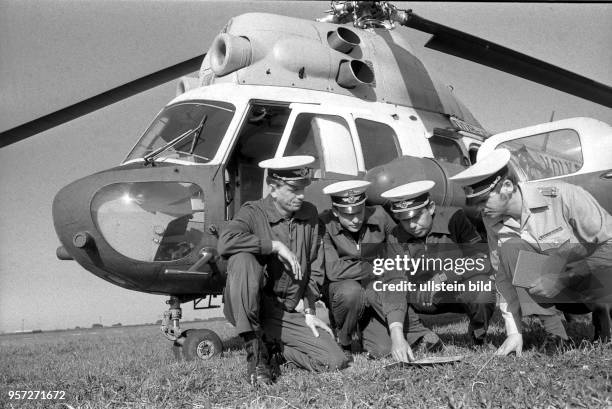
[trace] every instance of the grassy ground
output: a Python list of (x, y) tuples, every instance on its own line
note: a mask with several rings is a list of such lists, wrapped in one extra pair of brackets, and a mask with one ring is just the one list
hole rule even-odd
[[(314, 374), (298, 370), (285, 370), (275, 385), (255, 390), (244, 382), (245, 356), (232, 327), (223, 322), (184, 324), (188, 327), (207, 325), (221, 336), (227, 349), (223, 357), (205, 362), (175, 362), (168, 343), (154, 326), (96, 329), (0, 337), (0, 407), (15, 408), (221, 408), (229, 407), (264, 408), (340, 407), (345, 408), (575, 408), (612, 408), (612, 346), (586, 343), (568, 352), (547, 357), (529, 347), (543, 337), (542, 329), (533, 322), (527, 335), (527, 350), (522, 357), (493, 358), (493, 346), (476, 350), (469, 348), (465, 334), (468, 322), (447, 317), (431, 324), (449, 346), (445, 354), (466, 356), (462, 362), (448, 366), (387, 370), (382, 368), (390, 360), (368, 361), (363, 354), (357, 355), (353, 367), (341, 372)], [(65, 400), (10, 400), (8, 393), (15, 390), (65, 391)], [(589, 328), (585, 321), (570, 325), (570, 336), (579, 343), (589, 335)], [(498, 345), (504, 339), (498, 322), (491, 330), (493, 344)]]

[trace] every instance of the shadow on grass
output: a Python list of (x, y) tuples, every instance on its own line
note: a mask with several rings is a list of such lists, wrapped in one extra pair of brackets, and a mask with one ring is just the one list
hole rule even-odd
[(233, 336), (231, 337), (223, 340), (223, 347), (224, 351), (239, 351), (243, 349), (244, 347), (244, 343), (242, 339), (238, 336)]

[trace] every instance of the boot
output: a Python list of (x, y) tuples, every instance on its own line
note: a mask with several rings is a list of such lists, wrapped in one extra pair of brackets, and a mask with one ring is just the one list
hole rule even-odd
[(538, 348), (538, 352), (548, 355), (562, 354), (573, 348), (573, 346), (571, 341), (567, 338), (563, 338), (558, 335), (547, 333), (542, 343)]
[(354, 360), (352, 350), (352, 344), (348, 344), (350, 345), (341, 345), (341, 348), (346, 359), (348, 363), (352, 363)]
[(242, 335), (245, 342), (245, 347), (247, 355), (247, 379), (250, 384), (254, 386), (261, 384), (270, 385), (272, 382), (272, 377), (267, 347), (263, 341), (260, 334), (254, 332), (250, 332)]
[(417, 340), (414, 346), (420, 353), (433, 353), (440, 352), (444, 350), (444, 345), (440, 338), (433, 331), (429, 331), (429, 332)]
[(472, 345), (477, 346), (482, 346), (486, 344), (487, 338), (486, 329), (480, 328), (471, 321), (470, 322), (468, 328), (468, 332)]

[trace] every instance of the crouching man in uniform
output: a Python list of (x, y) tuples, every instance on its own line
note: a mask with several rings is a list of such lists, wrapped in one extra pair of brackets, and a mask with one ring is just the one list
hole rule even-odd
[[(271, 191), (264, 199), (245, 203), (234, 218), (221, 233), (218, 244), (219, 253), (228, 259), (224, 313), (229, 322), (233, 324), (244, 341), (247, 354), (247, 377), (251, 384), (261, 383), (268, 384), (272, 381), (269, 351), (270, 346), (278, 346), (285, 359), (299, 367), (315, 371), (343, 369), (348, 363), (342, 351), (333, 339), (331, 329), (315, 316), (315, 303), (319, 296), (319, 287), (323, 281), (322, 260), (317, 258), (323, 232), (319, 230), (317, 210), (314, 205), (304, 200), (304, 189), (310, 182), (308, 165), (315, 160), (310, 155), (269, 159), (260, 163), (260, 167), (268, 169), (267, 182)], [(303, 313), (294, 311), (301, 300), (304, 307)]]
[[(568, 339), (559, 311), (578, 312), (581, 307), (592, 310), (597, 337), (610, 338), (609, 304), (612, 300), (612, 218), (589, 193), (580, 187), (558, 181), (519, 182), (509, 168), (510, 152), (505, 149), (497, 149), (471, 167), (451, 178), (465, 187), (467, 200), (480, 209), (487, 232), (493, 267), (497, 269), (496, 278), (497, 288), (507, 303), (508, 312), (514, 319), (506, 323), (507, 338), (497, 352), (501, 356), (512, 352), (521, 353), (523, 344), (521, 332), (521, 317), (531, 315), (539, 316), (547, 333), (543, 348), (547, 350), (559, 348)], [(527, 254), (532, 261), (530, 265), (520, 264), (519, 259)], [(528, 272), (529, 283), (514, 279), (523, 276), (523, 271)], [(549, 257), (532, 257), (535, 252)]]
[(410, 302), (416, 312), (423, 314), (434, 314), (450, 312), (467, 314), (469, 321), (468, 333), (472, 342), (476, 345), (484, 344), (489, 323), (495, 308), (495, 293), (490, 275), (490, 267), (486, 247), (475, 228), (461, 209), (454, 207), (436, 206), (429, 193), (436, 183), (428, 179), (403, 185), (384, 192), (381, 196), (390, 201), (390, 210), (399, 223), (394, 230), (392, 237), (399, 242), (412, 259), (410, 275), (416, 290), (410, 293)]
[[(324, 188), (323, 192), (331, 196), (332, 208), (321, 214), (320, 219), (325, 225), (324, 248), (325, 252), (326, 288), (326, 301), (331, 313), (330, 321), (335, 322), (339, 342), (349, 358), (352, 338), (358, 327), (361, 331), (364, 349), (373, 357), (382, 357), (390, 354), (399, 361), (415, 360), (410, 346), (420, 341), (433, 345), (439, 342), (439, 338), (430, 330), (423, 326), (418, 316), (407, 304), (406, 293), (374, 291), (374, 281), (379, 278), (373, 273), (373, 262), (375, 258), (396, 257), (390, 254), (387, 240), (396, 224), (381, 206), (366, 206), (366, 189), (371, 182), (356, 180), (335, 183)], [(385, 283), (394, 283), (407, 278), (403, 272), (391, 271), (382, 276)]]

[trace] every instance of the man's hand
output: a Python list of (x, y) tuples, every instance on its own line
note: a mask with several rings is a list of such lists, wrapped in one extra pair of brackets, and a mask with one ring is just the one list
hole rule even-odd
[(532, 294), (542, 296), (548, 298), (556, 297), (567, 285), (568, 275), (566, 271), (566, 266), (567, 260), (557, 253), (553, 253), (548, 257), (546, 261), (542, 266), (542, 273), (528, 291)]
[(517, 357), (522, 355), (523, 339), (522, 334), (518, 333), (508, 335), (506, 339), (502, 345), (498, 349), (494, 354), (500, 356), (505, 356), (511, 353), (511, 352), (515, 352)]
[(296, 280), (302, 280), (302, 275), (301, 266), (297, 257), (286, 245), (279, 241), (272, 241), (272, 252), (277, 254), (278, 257), (285, 266), (286, 268), (291, 270)]
[(535, 282), (533, 286), (529, 288), (529, 293), (540, 296), (548, 298), (553, 298), (557, 296), (565, 287), (560, 276), (551, 274), (547, 274), (539, 277)]
[(314, 336), (318, 338), (319, 334), (317, 327), (322, 329), (327, 332), (333, 337), (333, 333), (330, 327), (326, 325), (323, 321), (313, 314), (305, 314), (305, 322), (308, 327), (312, 330)]
[(401, 327), (395, 327), (391, 329), (391, 342), (392, 340), (391, 351), (392, 357), (399, 362), (409, 362), (415, 360), (413, 353), (410, 346), (404, 337), (404, 335)]

